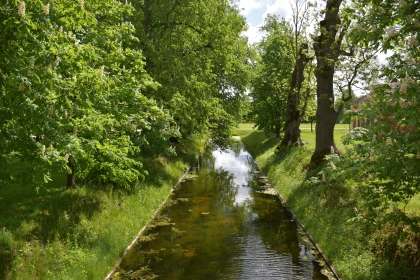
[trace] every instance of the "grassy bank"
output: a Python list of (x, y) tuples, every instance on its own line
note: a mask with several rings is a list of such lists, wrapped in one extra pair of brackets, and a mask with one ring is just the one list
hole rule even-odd
[(200, 150), (202, 145), (199, 141), (191, 141), (184, 146), (188, 148), (188, 152), (177, 158), (169, 159), (161, 158), (148, 162), (146, 167), (151, 175), (132, 193), (114, 192), (110, 190), (98, 190), (93, 186), (82, 186), (74, 190), (66, 190), (62, 174), (56, 173), (56, 180), (37, 192), (33, 186), (27, 185), (1, 186), (0, 191), (0, 279), (103, 279), (141, 228), (147, 223), (186, 169), (188, 164)]
[[(374, 238), (374, 233), (370, 228), (366, 228), (361, 224), (348, 221), (355, 217), (355, 209), (360, 199), (355, 188), (350, 180), (344, 184), (309, 184), (307, 178), (313, 176), (320, 177), (317, 170), (307, 174), (305, 167), (309, 162), (315, 146), (315, 133), (307, 129), (302, 129), (302, 139), (308, 144), (303, 148), (284, 148), (276, 152), (279, 140), (253, 129), (251, 124), (241, 124), (235, 133), (241, 136), (243, 143), (278, 190), (284, 197), (293, 211), (303, 223), (327, 256), (332, 262), (343, 279), (410, 279), (411, 275), (405, 275), (405, 271), (390, 264), (378, 262), (370, 249)], [(345, 132), (344, 128), (339, 127), (335, 132), (335, 139), (339, 149), (344, 150), (344, 146), (340, 142), (340, 138)]]

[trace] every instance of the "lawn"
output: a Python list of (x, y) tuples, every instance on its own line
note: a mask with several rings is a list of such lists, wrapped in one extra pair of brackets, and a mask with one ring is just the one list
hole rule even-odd
[[(311, 133), (310, 124), (301, 124), (300, 128), (301, 130), (301, 136), (302, 140), (307, 144), (306, 148), (309, 150), (315, 150), (315, 123)], [(344, 146), (341, 142), (341, 139), (345, 134), (348, 130), (348, 124), (336, 124), (335, 129), (335, 133), (334, 135), (336, 144), (340, 151), (345, 152)], [(253, 132), (257, 132), (258, 131), (254, 128), (254, 124), (250, 123), (240, 123), (233, 133), (235, 135), (242, 136), (246, 136)], [(272, 137), (275, 135), (267, 135), (267, 137)], [(275, 143), (276, 141), (274, 138), (273, 140)]]

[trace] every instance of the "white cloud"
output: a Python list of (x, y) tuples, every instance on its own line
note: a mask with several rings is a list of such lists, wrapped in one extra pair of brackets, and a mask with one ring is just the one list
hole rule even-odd
[(255, 26), (249, 25), (248, 31), (244, 32), (244, 35), (248, 37), (248, 42), (251, 44), (257, 42), (259, 42), (262, 38), (264, 36), (265, 32), (261, 32), (259, 29), (261, 25)]
[(259, 0), (240, 0), (238, 5), (242, 15), (246, 16), (250, 14), (251, 12), (251, 11), (259, 9), (263, 7), (264, 7), (263, 1)]
[(278, 15), (281, 17), (285, 17), (287, 20), (291, 18), (292, 14), (292, 11), (289, 0), (277, 0), (272, 3), (267, 5), (267, 7), (266, 11), (263, 15), (263, 21), (267, 15), (270, 14), (274, 15)]
[[(239, 9), (241, 14), (247, 18), (248, 26), (248, 30), (243, 34), (248, 37), (249, 43), (253, 43), (258, 42), (261, 40), (265, 33), (258, 30), (263, 25), (265, 17), (269, 14), (276, 15), (290, 19), (292, 14), (292, 10), (290, 6), (289, 0), (240, 0), (238, 4)], [(259, 20), (254, 20), (259, 17)]]

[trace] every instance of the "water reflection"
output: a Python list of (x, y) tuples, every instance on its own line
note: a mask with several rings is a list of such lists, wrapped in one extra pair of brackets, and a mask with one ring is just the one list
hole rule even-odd
[(174, 193), (171, 205), (165, 209), (146, 235), (124, 259), (118, 271), (113, 275), (114, 279), (321, 279), (328, 279), (320, 273), (320, 268), (314, 260), (310, 246), (299, 241), (299, 236), (296, 226), (290, 215), (281, 205), (277, 197), (263, 192), (264, 187), (258, 181), (259, 175), (250, 155), (239, 145), (230, 150), (225, 151), (215, 150), (209, 155), (201, 157), (192, 171), (192, 179), (184, 182)]

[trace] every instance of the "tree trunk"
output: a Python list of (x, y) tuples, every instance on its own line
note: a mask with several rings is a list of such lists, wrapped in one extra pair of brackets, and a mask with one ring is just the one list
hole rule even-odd
[(66, 185), (68, 189), (73, 188), (75, 188), (76, 184), (75, 183), (75, 169), (74, 165), (70, 162), (70, 158), (69, 161), (67, 164), (71, 172), (67, 174), (67, 185)]
[(280, 132), (281, 128), (280, 130), (280, 125), (276, 125), (275, 128), (276, 139), (279, 139), (280, 137)]
[(311, 132), (313, 132), (313, 121), (310, 122), (311, 126)]
[(339, 10), (342, 0), (328, 0), (325, 12), (325, 18), (320, 23), (320, 35), (315, 39), (314, 48), (317, 59), (317, 64), (315, 73), (317, 84), (316, 140), (315, 152), (312, 156), (310, 166), (312, 168), (319, 166), (324, 160), (325, 155), (330, 154), (332, 146), (334, 151), (338, 153), (334, 140), (334, 129), (337, 118), (337, 113), (334, 108), (334, 100), (333, 81), (335, 69), (335, 64), (341, 52), (341, 44), (345, 31), (343, 29), (337, 37), (338, 30), (341, 26), (341, 21), (339, 15)]
[(316, 146), (315, 151), (311, 159), (311, 166), (315, 167), (321, 163), (326, 155), (331, 153), (331, 146), (335, 150), (333, 151), (338, 152), (334, 140), (334, 129), (337, 118), (336, 112), (334, 109), (334, 100), (330, 98), (333, 94), (333, 77), (334, 73), (330, 71), (329, 75), (323, 75), (319, 77), (317, 76), (317, 92), (325, 93), (318, 96), (317, 103), (318, 108), (316, 114), (317, 124), (315, 129), (316, 133)]
[(285, 129), (285, 133), (283, 138), (279, 146), (286, 146), (291, 145), (300, 146), (304, 145), (300, 138), (300, 114), (299, 110), (300, 96), (300, 91), (302, 84), (304, 80), (304, 70), (307, 63), (311, 59), (306, 56), (305, 52), (309, 49), (307, 44), (302, 44), (299, 51), (299, 57), (296, 61), (294, 70), (292, 76), (292, 80), (290, 90), (288, 96), (286, 118)]

